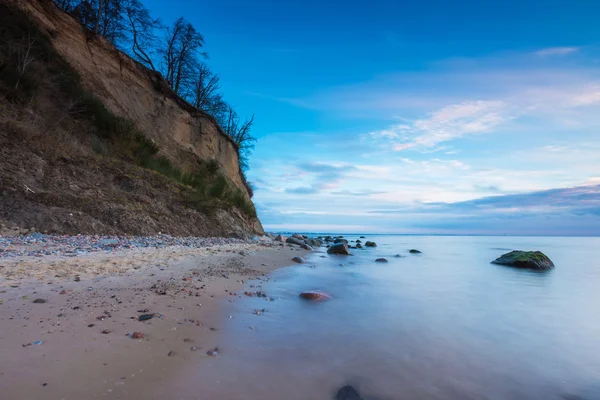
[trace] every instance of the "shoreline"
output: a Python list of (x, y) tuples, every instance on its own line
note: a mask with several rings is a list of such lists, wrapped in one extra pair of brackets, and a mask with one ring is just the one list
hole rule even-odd
[[(0, 386), (3, 390), (3, 398), (93, 398), (107, 395), (126, 396), (128, 384), (131, 380), (152, 385), (194, 362), (202, 362), (219, 355), (219, 328), (227, 318), (225, 305), (246, 296), (244, 290), (260, 291), (261, 281), (269, 279), (268, 274), (273, 270), (293, 264), (292, 257), (305, 255), (308, 251), (267, 238), (257, 241), (228, 243), (199, 248), (173, 246), (91, 252), (74, 256), (59, 255), (0, 257), (0, 321), (2, 325), (0, 358), (11, 361), (0, 366)], [(151, 319), (139, 322), (139, 316), (148, 314), (153, 315)], [(133, 339), (133, 332), (143, 333), (143, 339)]]

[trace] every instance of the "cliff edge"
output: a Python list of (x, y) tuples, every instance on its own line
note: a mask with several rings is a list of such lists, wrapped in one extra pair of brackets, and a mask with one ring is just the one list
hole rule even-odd
[(224, 133), (212, 117), (196, 109), (172, 93), (160, 75), (140, 65), (102, 38), (90, 34), (79, 23), (48, 0), (0, 0), (0, 117), (0, 229), (34, 230), (68, 234), (87, 233), (151, 235), (159, 232), (177, 235), (218, 236), (242, 236), (264, 232), (251, 201), (251, 191), (240, 169), (236, 144)]

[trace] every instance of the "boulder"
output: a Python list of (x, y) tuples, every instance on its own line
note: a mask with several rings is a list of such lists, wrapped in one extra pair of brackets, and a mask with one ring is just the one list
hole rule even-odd
[(304, 240), (304, 236), (300, 234), (293, 234), (292, 237), (295, 238), (302, 240)]
[(339, 243), (331, 246), (328, 250), (328, 254), (335, 254), (348, 255), (350, 254), (347, 245), (343, 243)]
[(305, 240), (305, 243), (313, 247), (321, 247), (323, 244), (321, 240), (314, 238), (309, 238)]
[(358, 249), (362, 249), (363, 248), (362, 244), (358, 243), (356, 245), (357, 250)]
[(297, 256), (292, 259), (294, 262), (302, 264), (302, 263), (306, 263), (306, 260), (302, 257)]
[(357, 242), (355, 243), (361, 243), (363, 242), (359, 239), (355, 241)]
[(371, 241), (367, 241), (365, 244), (366, 247), (377, 247), (377, 244), (376, 243)]
[(403, 257), (399, 254), (397, 254), (393, 257), (398, 258), (400, 258)]
[(365, 236), (360, 236), (361, 239), (365, 238)]
[(312, 251), (314, 250), (311, 246), (305, 243), (303, 243), (300, 247), (305, 250)]
[(347, 244), (348, 244), (348, 241), (345, 239), (341, 238), (337, 238), (334, 240), (334, 244), (342, 243)]
[(328, 300), (332, 298), (328, 295), (324, 293), (313, 291), (310, 291), (306, 292), (302, 292), (300, 295), (301, 298), (306, 300), (317, 301), (319, 301)]
[(414, 249), (410, 249), (409, 252), (409, 253), (414, 254), (421, 254), (422, 252), (418, 250)]
[(387, 259), (383, 258), (379, 258), (374, 261), (382, 263), (387, 263), (388, 261)]
[(554, 264), (546, 255), (539, 251), (513, 251), (503, 255), (492, 262), (494, 264), (537, 270), (548, 270), (554, 268)]
[(286, 237), (281, 234), (277, 235), (274, 239), (274, 241), (284, 242), (286, 241)]
[(326, 236), (324, 240), (327, 242), (329, 242), (333, 240), (334, 239), (330, 236)]
[(363, 399), (357, 391), (351, 386), (347, 385), (338, 390), (337, 394), (336, 392), (335, 400), (363, 400)]
[(301, 246), (305, 244), (304, 240), (299, 239), (294, 237), (289, 237), (286, 239), (286, 243), (291, 244), (293, 244)]

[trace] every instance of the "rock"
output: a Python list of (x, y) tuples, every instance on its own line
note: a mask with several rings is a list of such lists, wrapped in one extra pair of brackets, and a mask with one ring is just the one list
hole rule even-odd
[(365, 236), (360, 236), (361, 239), (365, 238)]
[(370, 241), (366, 241), (365, 246), (368, 247), (377, 247), (377, 244), (374, 242)]
[(387, 263), (388, 261), (387, 259), (383, 258), (379, 258), (374, 261), (382, 263)]
[(37, 299), (36, 299), (32, 302), (38, 304), (42, 304), (47, 302), (47, 300), (39, 298)]
[(536, 270), (546, 270), (554, 268), (554, 264), (546, 255), (539, 251), (513, 251), (503, 255), (492, 262), (494, 264), (509, 266), (520, 268), (526, 268)]
[(302, 292), (300, 295), (301, 298), (307, 300), (315, 301), (319, 301), (328, 300), (332, 298), (328, 295), (320, 292), (313, 291), (310, 291), (306, 292)]
[(346, 244), (342, 243), (337, 243), (339, 244), (335, 244), (328, 248), (327, 254), (334, 254), (349, 255), (350, 253)]
[(139, 321), (144, 321), (152, 319), (154, 316), (154, 314), (142, 314), (144, 315), (140, 315), (138, 318)]
[(306, 250), (309, 251), (314, 251), (314, 249), (309, 245), (305, 243), (301, 244), (303, 245), (300, 245), (301, 248)]
[(284, 242), (286, 241), (286, 237), (281, 234), (277, 235), (274, 239), (274, 241)]
[(144, 334), (140, 332), (134, 332), (131, 337), (134, 339), (142, 339), (144, 336)]
[(306, 262), (306, 260), (302, 257), (296, 256), (298, 257), (293, 257), (295, 258), (291, 259), (297, 263), (300, 263), (301, 264)]
[(296, 238), (303, 241), (306, 238), (303, 235), (299, 234), (295, 233), (297, 234), (293, 234), (292, 237), (295, 238)]
[(334, 244), (342, 243), (347, 244), (348, 244), (348, 241), (345, 239), (341, 238), (337, 238), (334, 240)]
[(300, 246), (304, 244), (305, 244), (304, 240), (299, 239), (294, 237), (289, 237), (286, 239), (286, 243), (291, 244), (295, 244)]
[(335, 400), (363, 400), (363, 399), (357, 391), (351, 386), (347, 385), (338, 390), (338, 391), (335, 397)]
[(326, 236), (324, 240), (327, 242), (329, 242), (333, 240), (334, 239), (330, 236)]
[(393, 257), (398, 258), (400, 258), (403, 257), (399, 254), (397, 254)]
[(317, 247), (321, 247), (323, 244), (324, 243), (320, 240), (315, 238), (307, 238), (309, 239), (305, 239), (305, 243), (308, 245), (312, 246), (313, 248)]
[(356, 245), (357, 250), (358, 249), (362, 249), (363, 248), (362, 244), (358, 243)]
[(410, 249), (409, 252), (409, 253), (414, 254), (421, 254), (422, 252), (418, 250), (414, 249)]
[(110, 329), (106, 329), (101, 332), (104, 334), (110, 334), (111, 332), (111, 330)]
[(360, 240), (356, 240), (356, 243), (362, 243), (362, 241)]

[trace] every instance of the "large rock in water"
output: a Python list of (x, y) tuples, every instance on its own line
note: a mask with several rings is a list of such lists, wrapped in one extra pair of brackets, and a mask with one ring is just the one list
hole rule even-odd
[(513, 251), (504, 255), (491, 262), (494, 264), (509, 266), (520, 268), (525, 268), (537, 270), (546, 270), (554, 268), (554, 264), (546, 255), (539, 251)]
[(304, 236), (300, 234), (296, 234), (298, 233), (294, 234), (293, 233), (292, 237), (302, 240), (304, 240)]
[(297, 238), (293, 237), (289, 237), (286, 239), (286, 243), (295, 244), (300, 246), (305, 245), (305, 244), (304, 240), (301, 240)]
[(376, 243), (371, 241), (367, 241), (365, 244), (366, 247), (377, 247), (377, 244)]
[(342, 243), (347, 244), (348, 244), (348, 241), (345, 239), (341, 238), (337, 238), (334, 240), (334, 244)]
[(343, 243), (339, 243), (331, 246), (328, 250), (328, 254), (335, 254), (348, 255), (350, 254), (347, 245)]

